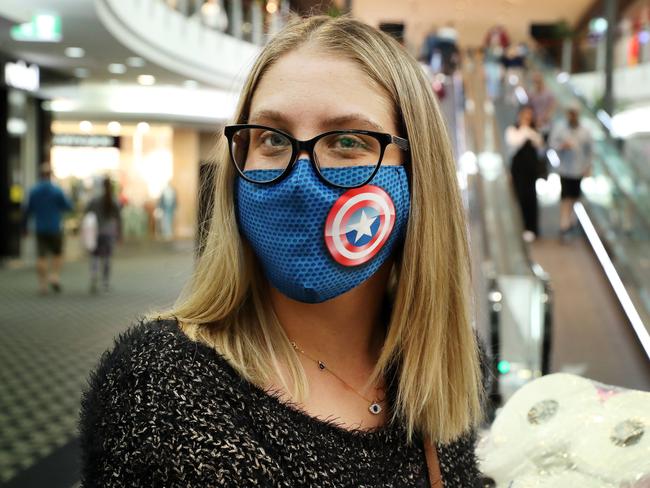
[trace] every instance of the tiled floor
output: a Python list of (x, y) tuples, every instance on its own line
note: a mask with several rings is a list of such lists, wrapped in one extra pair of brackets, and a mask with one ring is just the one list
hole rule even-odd
[(122, 249), (114, 261), (114, 278), (112, 291), (95, 295), (89, 294), (87, 262), (68, 263), (63, 273), (63, 294), (39, 296), (36, 291), (36, 279), (34, 268), (0, 269), (0, 486), (12, 484), (31, 469), (55, 455), (75, 438), (80, 395), (88, 374), (104, 350), (111, 346), (113, 337), (147, 312), (163, 309), (172, 304), (190, 273), (192, 264), (192, 246), (175, 244)]
[[(104, 350), (111, 346), (113, 337), (147, 312), (163, 309), (172, 303), (190, 274), (192, 263), (192, 248), (188, 245), (122, 249), (114, 261), (114, 279), (112, 291), (94, 296), (89, 294), (87, 262), (75, 262), (67, 264), (63, 276), (64, 292), (59, 295), (39, 296), (36, 291), (36, 280), (33, 268), (15, 269), (0, 269), (0, 486), (10, 488), (70, 488), (78, 486), (78, 452), (76, 432), (80, 393), (85, 384), (88, 373)], [(589, 254), (580, 240), (568, 246), (555, 246), (553, 239), (543, 239), (533, 246), (533, 254), (555, 278), (556, 306), (554, 369), (583, 368), (578, 373), (609, 383), (643, 389), (648, 387), (648, 369), (640, 356), (630, 353), (637, 346), (627, 332), (614, 305), (596, 300), (600, 309), (593, 307), (594, 297), (608, 296), (609, 291), (597, 276), (586, 275), (584, 269), (596, 274), (597, 268), (588, 262)], [(584, 306), (582, 315), (575, 305), (577, 300)]]

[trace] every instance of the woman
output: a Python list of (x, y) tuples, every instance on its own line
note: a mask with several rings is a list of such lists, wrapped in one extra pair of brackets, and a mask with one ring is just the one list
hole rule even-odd
[(114, 245), (120, 234), (121, 225), (120, 212), (120, 208), (113, 194), (113, 186), (110, 177), (105, 177), (102, 182), (102, 194), (91, 201), (87, 208), (87, 213), (92, 212), (96, 218), (97, 236), (96, 245), (91, 255), (90, 272), (91, 279), (90, 290), (93, 294), (98, 292), (100, 260), (102, 267), (102, 288), (107, 291), (110, 285), (111, 259)]
[(236, 125), (226, 127), (216, 185), (211, 228), (190, 289), (166, 318), (139, 325), (119, 338), (113, 352), (104, 356), (84, 398), (81, 424), (84, 486), (353, 486), (382, 487), (473, 487), (478, 477), (473, 448), (473, 428), (480, 419), (480, 369), (475, 338), (468, 312), (468, 256), (464, 221), (448, 139), (429, 83), (419, 66), (392, 38), (349, 18), (314, 17), (293, 22), (264, 48), (245, 84), (235, 116)]
[(522, 213), (525, 229), (523, 237), (527, 242), (533, 242), (538, 234), (538, 206), (536, 190), (536, 180), (541, 176), (539, 151), (543, 148), (543, 137), (535, 130), (533, 109), (529, 106), (524, 106), (519, 111), (517, 124), (506, 129), (505, 137), (511, 158), (511, 172), (514, 191)]
[(486, 80), (487, 94), (491, 100), (496, 100), (501, 96), (502, 80), (504, 68), (503, 69), (502, 61), (504, 54), (510, 43), (509, 37), (503, 27), (499, 26), (495, 26), (489, 30), (486, 36), (484, 44), (484, 71)]

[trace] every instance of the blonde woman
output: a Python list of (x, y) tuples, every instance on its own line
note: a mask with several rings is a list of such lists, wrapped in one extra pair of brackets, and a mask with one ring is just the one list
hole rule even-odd
[(463, 214), (456, 183), (456, 173), (443, 123), (428, 81), (418, 65), (392, 38), (349, 18), (316, 17), (293, 22), (264, 48), (245, 83), (233, 125), (226, 126), (217, 163), (214, 207), (210, 230), (191, 285), (172, 312), (131, 329), (119, 338), (112, 352), (105, 354), (82, 401), (83, 486), (159, 486), (172, 487), (243, 486), (384, 487), (474, 487), (478, 477), (473, 448), (473, 429), (481, 417), (479, 357), (468, 313), (468, 255)]

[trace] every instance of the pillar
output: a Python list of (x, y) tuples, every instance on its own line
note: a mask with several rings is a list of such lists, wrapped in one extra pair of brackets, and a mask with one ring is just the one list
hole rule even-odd
[(191, 239), (195, 237), (196, 227), (198, 196), (199, 158), (199, 135), (195, 130), (183, 129), (174, 129), (173, 136), (173, 170), (172, 185), (176, 193), (176, 210), (174, 222), (174, 237), (184, 239)]
[(614, 48), (615, 34), (617, 22), (617, 0), (605, 0), (605, 11), (607, 22), (605, 57), (605, 88), (603, 109), (612, 117), (614, 110), (613, 78), (614, 60)]
[(561, 69), (563, 72), (570, 73), (572, 72), (572, 63), (573, 43), (573, 39), (570, 37), (566, 37), (563, 39), (562, 50)]
[(257, 2), (252, 2), (250, 7), (251, 9), (252, 37), (252, 43), (258, 45), (263, 45), (264, 27), (264, 19), (261, 5)]
[(229, 9), (230, 17), (229, 22), (230, 28), (230, 32), (232, 36), (238, 39), (243, 39), (242, 26), (244, 20), (243, 15), (242, 0), (229, 0)]

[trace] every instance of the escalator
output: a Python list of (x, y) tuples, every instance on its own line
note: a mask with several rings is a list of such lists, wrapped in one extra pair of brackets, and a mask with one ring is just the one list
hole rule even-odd
[(495, 380), (490, 391), (490, 415), (519, 388), (525, 383), (550, 371), (552, 297), (547, 276), (543, 269), (532, 261), (521, 238), (522, 222), (511, 195), (507, 170), (499, 150), (499, 132), (494, 114), (494, 106), (486, 97), (481, 65), (472, 59), (467, 59), (463, 64), (464, 87), (466, 96), (464, 105), (466, 146), (469, 150), (459, 157), (459, 171), (462, 181), (466, 179), (467, 196), (470, 225), (470, 237), (474, 269), (475, 295), (477, 299), (477, 329), (486, 342), (492, 359), (492, 368)]
[[(624, 160), (597, 116), (584, 107), (581, 122), (591, 130), (594, 137), (595, 153), (593, 175), (583, 181), (584, 199), (574, 208), (582, 232), (565, 245), (559, 241), (559, 177), (552, 173), (547, 181), (538, 181), (538, 198), (540, 202), (541, 237), (525, 249), (531, 263), (539, 263), (548, 273), (553, 297), (552, 334), (547, 330), (546, 337), (551, 352), (549, 370), (572, 372), (606, 383), (644, 390), (650, 390), (650, 347), (648, 314), (650, 275), (648, 264), (650, 228), (648, 222), (650, 199), (647, 194), (648, 182), (643, 179), (634, 164)], [(506, 87), (505, 97), (475, 105), (484, 109), (482, 127), (492, 127), (492, 133), (484, 137), (488, 144), (493, 140), (496, 158), (507, 165), (503, 137), (506, 126), (515, 122), (517, 97), (509, 96), (517, 87)], [(543, 69), (546, 80), (561, 106), (576, 102), (575, 96), (567, 86), (559, 82), (551, 70)], [(498, 212), (510, 212), (504, 199)], [(501, 188), (505, 194), (510, 192), (507, 185)], [(515, 203), (509, 198), (511, 207)]]
[[(560, 371), (578, 374), (604, 383), (650, 391), (650, 362), (637, 324), (633, 323), (612, 275), (623, 278), (619, 288), (629, 288), (629, 274), (626, 265), (640, 273), (648, 259), (646, 227), (636, 222), (641, 218), (638, 203), (622, 200), (621, 189), (609, 180), (607, 188), (616, 190), (607, 199), (603, 197), (604, 177), (627, 174), (612, 166), (624, 164), (621, 158), (613, 159), (612, 148), (596, 136), (597, 151), (593, 178), (585, 181), (583, 204), (575, 206), (582, 232), (566, 245), (559, 242), (559, 177), (553, 174), (545, 181), (538, 181), (538, 196), (540, 203), (541, 237), (531, 244), (524, 243), (522, 218), (511, 188), (503, 135), (506, 126), (514, 123), (517, 107), (508, 101), (517, 97), (506, 97), (493, 101), (487, 98), (481, 63), (472, 59), (465, 59), (462, 74), (447, 80), (447, 93), (454, 93), (440, 104), (450, 129), (457, 157), (459, 178), (469, 216), (474, 285), (476, 328), (486, 343), (493, 359), (492, 368), (496, 380), (490, 392), (491, 414), (525, 383), (541, 375)], [(617, 215), (616, 223), (626, 230), (625, 240), (600, 220)], [(624, 246), (627, 260), (617, 259), (608, 264), (606, 257), (616, 255), (618, 246)], [(640, 308), (643, 291), (636, 286), (635, 308)], [(598, 123), (588, 119), (585, 123), (598, 127)]]

